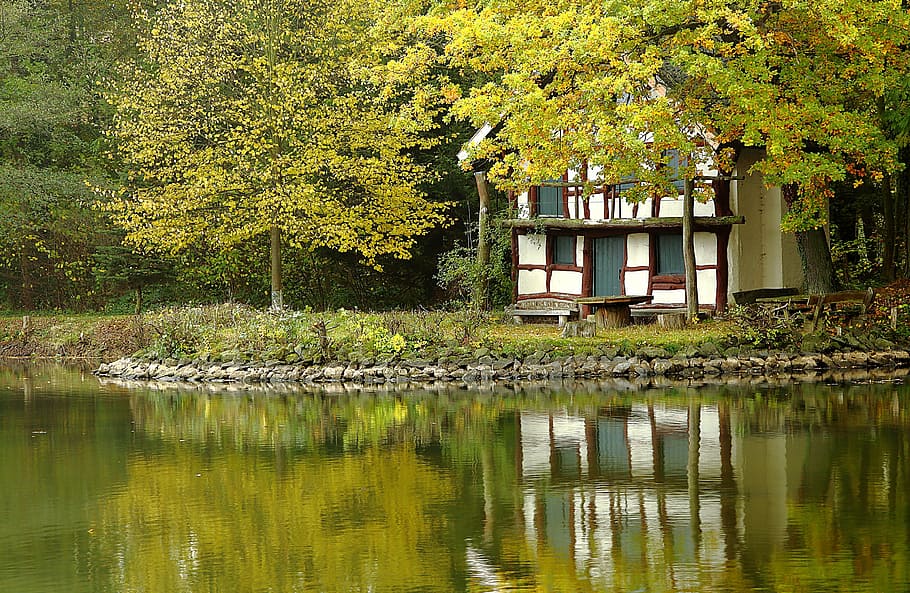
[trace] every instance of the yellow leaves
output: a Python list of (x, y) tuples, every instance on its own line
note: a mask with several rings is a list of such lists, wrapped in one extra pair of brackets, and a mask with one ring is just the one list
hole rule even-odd
[[(293, 243), (360, 252), (370, 263), (383, 254), (406, 258), (414, 236), (445, 221), (443, 205), (429, 203), (416, 188), (430, 173), (407, 155), (409, 148), (428, 145), (420, 136), (435, 125), (437, 92), (431, 86), (411, 88), (403, 101), (400, 93), (408, 76), (424, 75), (433, 63), (433, 50), (408, 51), (386, 70), (380, 52), (361, 41), (372, 33), (365, 9), (351, 1), (300, 4), (290, 0), (276, 8), (271, 4), (192, 1), (167, 7), (149, 19), (149, 30), (140, 42), (154, 68), (127, 70), (122, 87), (110, 99), (119, 111), (113, 134), (130, 171), (129, 193), (109, 207), (136, 243), (176, 252), (198, 243), (227, 247), (249, 239), (276, 222)], [(384, 85), (377, 73), (390, 72), (397, 78)], [(453, 101), (457, 88), (448, 84), (446, 91)], [(180, 37), (160, 31), (182, 31)]]

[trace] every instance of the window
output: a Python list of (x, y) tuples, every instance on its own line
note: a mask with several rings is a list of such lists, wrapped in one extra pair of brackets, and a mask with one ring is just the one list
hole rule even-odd
[(575, 265), (575, 260), (576, 240), (575, 236), (553, 236), (553, 263), (564, 265)]
[[(543, 186), (538, 187), (538, 207), (537, 212), (539, 216), (548, 216), (559, 217), (563, 216), (563, 205), (561, 188), (557, 187)], [(561, 180), (548, 180), (551, 182), (561, 182)]]
[(654, 236), (656, 244), (656, 270), (658, 275), (679, 275), (685, 273), (682, 245), (682, 234), (660, 234)]
[(670, 170), (671, 179), (673, 179), (672, 183), (679, 193), (683, 193), (685, 190), (685, 180), (681, 177), (686, 173), (680, 171), (681, 167), (683, 168), (688, 164), (685, 158), (681, 159), (677, 149), (667, 150), (665, 154), (670, 157), (667, 166)]

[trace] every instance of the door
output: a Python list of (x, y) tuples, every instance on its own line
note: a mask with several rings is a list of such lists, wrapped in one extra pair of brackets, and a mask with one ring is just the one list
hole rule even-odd
[(594, 267), (593, 296), (608, 296), (625, 294), (621, 285), (620, 276), (624, 261), (625, 241), (625, 236), (615, 236), (594, 239), (593, 250)]

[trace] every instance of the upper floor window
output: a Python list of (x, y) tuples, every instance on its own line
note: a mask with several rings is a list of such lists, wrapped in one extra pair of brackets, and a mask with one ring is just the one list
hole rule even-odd
[(686, 174), (684, 170), (687, 164), (687, 159), (684, 157), (680, 157), (679, 150), (673, 149), (664, 152), (669, 158), (667, 166), (670, 170), (670, 178), (673, 179), (672, 184), (680, 194), (685, 191), (685, 181), (683, 177)]
[[(538, 189), (538, 199), (537, 212), (539, 216), (563, 217), (564, 213), (562, 195), (562, 188), (542, 185)], [(550, 180), (545, 182), (560, 182), (563, 180)]]

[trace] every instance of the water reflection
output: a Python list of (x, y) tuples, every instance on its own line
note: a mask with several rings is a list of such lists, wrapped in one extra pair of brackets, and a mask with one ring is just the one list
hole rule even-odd
[[(32, 372), (30, 395), (23, 396), (21, 372), (0, 374), (0, 548), (0, 571), (0, 590), (154, 591), (904, 591), (910, 586), (907, 569), (910, 504), (908, 497), (910, 389), (900, 384), (826, 385), (812, 384), (679, 387), (527, 386), (497, 391), (466, 391), (448, 387), (423, 391), (339, 392), (237, 390), (226, 393), (173, 386), (138, 389)], [(31, 434), (44, 426), (46, 440)]]

